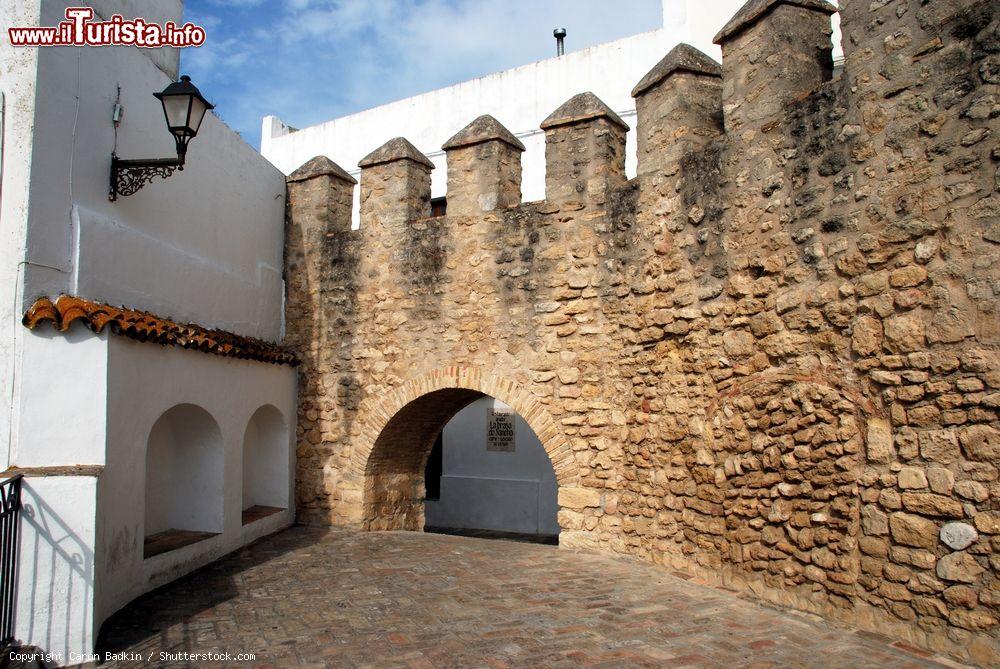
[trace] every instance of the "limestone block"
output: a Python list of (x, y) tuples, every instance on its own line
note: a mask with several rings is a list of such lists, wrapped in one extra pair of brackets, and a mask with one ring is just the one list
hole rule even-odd
[(966, 427), (961, 429), (958, 434), (959, 441), (961, 442), (962, 450), (970, 460), (989, 462), (995, 463), (1000, 461), (1000, 431), (991, 426), (979, 424)]
[(936, 567), (936, 574), (940, 578), (947, 581), (955, 581), (967, 583), (974, 583), (985, 570), (976, 560), (973, 556), (963, 551), (947, 554), (939, 560)]
[(898, 484), (901, 489), (921, 489), (926, 488), (928, 484), (926, 475), (922, 469), (917, 467), (903, 467), (898, 474)]
[(956, 462), (960, 456), (958, 438), (954, 430), (948, 429), (940, 430), (927, 430), (919, 433), (920, 456), (927, 460), (947, 465)]
[(941, 527), (940, 534), (940, 538), (942, 542), (950, 548), (957, 551), (964, 549), (978, 540), (978, 533), (975, 528), (965, 523), (957, 522), (950, 522), (945, 524)]
[(898, 512), (890, 515), (889, 523), (892, 539), (899, 544), (920, 548), (932, 548), (937, 545), (938, 535), (938, 527), (936, 523), (920, 516)]
[(558, 504), (562, 507), (577, 510), (599, 507), (601, 502), (601, 491), (590, 488), (561, 487), (558, 489)]
[(889, 463), (895, 458), (895, 451), (891, 429), (889, 421), (883, 418), (873, 418), (868, 421), (867, 430), (867, 458), (870, 462), (879, 463)]

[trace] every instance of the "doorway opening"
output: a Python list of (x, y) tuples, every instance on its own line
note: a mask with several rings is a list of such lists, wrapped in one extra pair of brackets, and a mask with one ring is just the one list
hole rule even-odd
[(552, 466), (538, 438), (524, 420), (505, 404), (488, 395), (474, 401), (460, 411), (444, 426), (432, 450), (425, 469), (425, 531), (497, 538), (519, 539), (544, 543), (557, 543), (559, 528), (557, 520), (557, 484)]
[(467, 388), (445, 388), (428, 392), (405, 403), (382, 426), (365, 462), (363, 526), (371, 530), (425, 530), (510, 538), (529, 538), (555, 544), (559, 533), (557, 496), (558, 484), (552, 457), (565, 458), (563, 445), (543, 420), (551, 420), (534, 406), (527, 416), (543, 426), (543, 434), (548, 436), (555, 453), (550, 453), (531, 425), (509, 405), (485, 393)]

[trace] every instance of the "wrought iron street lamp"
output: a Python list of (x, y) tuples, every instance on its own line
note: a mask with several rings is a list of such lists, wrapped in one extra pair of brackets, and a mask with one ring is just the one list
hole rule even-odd
[(132, 195), (156, 177), (167, 178), (176, 170), (183, 170), (188, 143), (196, 136), (207, 111), (215, 108), (201, 94), (197, 87), (192, 84), (189, 76), (183, 75), (180, 81), (171, 83), (162, 91), (153, 95), (161, 101), (168, 129), (175, 139), (177, 158), (127, 160), (119, 159), (116, 154), (112, 153), (110, 200), (115, 201), (119, 195), (125, 196)]

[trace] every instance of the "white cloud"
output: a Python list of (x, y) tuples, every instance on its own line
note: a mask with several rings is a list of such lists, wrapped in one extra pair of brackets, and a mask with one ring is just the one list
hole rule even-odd
[(603, 0), (508, 0), (504, 2), (477, 0), (275, 0), (249, 10), (258, 0), (188, 0), (189, 13), (227, 2), (230, 14), (220, 8), (206, 13), (223, 18), (202, 48), (184, 52), (184, 68), (200, 81), (211, 82), (221, 96), (220, 112), (253, 143), (258, 139), (260, 116), (274, 114), (299, 127), (554, 55), (553, 27), (568, 29), (567, 49), (571, 51), (660, 26), (660, 0), (626, 0), (626, 10)]
[(244, 8), (259, 6), (264, 0), (208, 0), (214, 5), (226, 7), (235, 7)]
[[(355, 69), (351, 88), (362, 104), (371, 104), (388, 90), (400, 88), (402, 96), (528, 62), (552, 55), (554, 44), (551, 32), (555, 26), (569, 29), (567, 44), (569, 50), (658, 27), (660, 3), (652, 0), (631, 5), (643, 9), (640, 21), (623, 20), (618, 9), (594, 0), (553, 0), (545, 3), (519, 2), (455, 2), (447, 0), (427, 0), (418, 3), (399, 0), (292, 0), (305, 8), (287, 15), (275, 26), (280, 39), (288, 46), (303, 45), (332, 48), (331, 57), (339, 65)], [(377, 80), (365, 79), (375, 71), (379, 76)], [(609, 31), (618, 26), (618, 34)]]

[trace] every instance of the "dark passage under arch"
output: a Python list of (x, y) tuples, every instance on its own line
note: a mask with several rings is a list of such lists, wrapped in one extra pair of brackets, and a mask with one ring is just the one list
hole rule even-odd
[[(530, 511), (538, 513), (539, 484), (526, 488), (524, 480), (505, 480), (504, 465), (523, 453), (486, 453), (486, 401), (471, 407), (478, 400), (493, 399), (500, 412), (506, 405), (486, 393), (464, 388), (447, 388), (427, 393), (407, 403), (390, 418), (378, 435), (366, 464), (363, 526), (371, 530), (423, 530), (425, 525), (425, 501), (443, 494), (447, 498), (434, 503), (438, 517), (443, 503), (465, 505), (457, 511), (469, 511), (478, 504), (480, 508), (533, 505)], [(470, 457), (477, 458), (481, 478), (457, 475), (447, 480), (444, 491), (440, 486), (440, 459), (430, 459), (436, 444), (446, 452), (452, 448), (450, 461), (454, 464), (456, 455), (462, 455), (466, 464)], [(539, 460), (537, 451), (534, 460), (536, 466), (545, 467), (546, 491), (545, 510), (551, 517), (545, 525), (551, 539), (559, 532), (556, 522), (556, 487), (554, 469), (547, 453)], [(453, 513), (447, 518), (458, 519), (450, 529), (524, 530), (516, 527), (505, 528), (502, 513), (482, 514), (470, 520), (470, 513)], [(531, 436), (530, 443), (544, 453), (541, 443), (525, 420), (512, 410), (508, 410), (519, 426), (523, 437)], [(451, 420), (465, 408), (463, 421), (457, 421), (449, 430), (449, 442), (442, 443), (442, 433)], [(496, 468), (496, 478), (491, 480), (490, 466)], [(500, 519), (491, 521), (483, 520), (483, 516)], [(515, 497), (530, 495), (530, 500)], [(434, 480), (426, 480), (429, 471)], [(455, 449), (468, 449), (459, 454)]]

